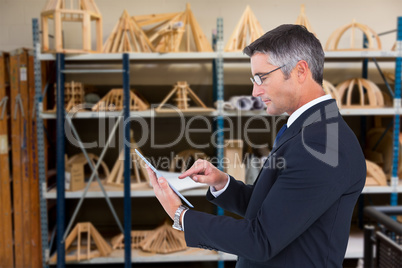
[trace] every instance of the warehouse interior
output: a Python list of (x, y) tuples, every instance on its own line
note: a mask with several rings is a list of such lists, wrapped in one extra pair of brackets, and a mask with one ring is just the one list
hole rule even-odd
[[(342, 267), (400, 267), (402, 263), (402, 180), (402, 140), (400, 133), (402, 70), (402, 2), (397, 0), (372, 1), (335, 1), (185, 0), (113, 1), (99, 0), (0, 0), (0, 166), (0, 267), (235, 267), (238, 257), (227, 252), (187, 247), (184, 233), (171, 229), (173, 223), (156, 198), (142, 161), (133, 149), (138, 149), (198, 211), (242, 220), (241, 216), (218, 207), (206, 199), (208, 185), (194, 182), (187, 178), (184, 183), (176, 178), (198, 159), (206, 159), (219, 169), (249, 184), (253, 184), (273, 146), (277, 133), (290, 117), (285, 114), (273, 116), (266, 113), (266, 105), (252, 95), (253, 85), (250, 81), (250, 58), (243, 53), (243, 48), (265, 33), (283, 24), (301, 24), (318, 38), (325, 52), (323, 91), (337, 101), (340, 113), (359, 141), (366, 160), (367, 170), (366, 183), (353, 211), (349, 239)], [(281, 166), (281, 162), (270, 162), (274, 166)]]

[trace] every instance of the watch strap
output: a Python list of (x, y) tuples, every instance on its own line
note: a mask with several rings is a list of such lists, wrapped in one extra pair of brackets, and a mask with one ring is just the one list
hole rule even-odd
[(176, 210), (174, 218), (174, 224), (171, 226), (175, 229), (181, 231), (183, 231), (182, 225), (180, 223), (180, 217), (183, 211), (188, 210), (189, 208), (183, 205), (180, 205), (178, 209)]

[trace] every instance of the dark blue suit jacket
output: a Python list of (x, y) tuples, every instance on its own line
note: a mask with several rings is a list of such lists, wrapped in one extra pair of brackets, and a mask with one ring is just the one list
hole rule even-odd
[(213, 203), (244, 218), (239, 220), (226, 216), (216, 216), (193, 210), (187, 211), (184, 218), (186, 244), (191, 247), (198, 247), (217, 250), (238, 255), (237, 267), (341, 267), (347, 245), (352, 214), (356, 202), (365, 184), (366, 172), (365, 160), (358, 140), (341, 116), (334, 100), (327, 100), (308, 109), (287, 129), (271, 152), (254, 185), (246, 185), (232, 178), (227, 189), (215, 199), (209, 191), (206, 197)]

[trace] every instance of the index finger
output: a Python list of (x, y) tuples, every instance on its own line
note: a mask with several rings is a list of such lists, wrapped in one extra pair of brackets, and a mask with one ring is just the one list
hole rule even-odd
[(182, 179), (188, 176), (191, 177), (193, 175), (203, 174), (204, 170), (205, 170), (205, 166), (203, 165), (197, 164), (197, 162), (193, 164), (193, 166), (180, 175), (179, 174), (178, 178)]

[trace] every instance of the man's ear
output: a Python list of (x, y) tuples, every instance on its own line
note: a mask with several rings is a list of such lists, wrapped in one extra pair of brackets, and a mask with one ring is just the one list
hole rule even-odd
[(297, 73), (297, 78), (299, 82), (303, 82), (305, 81), (310, 70), (307, 62), (303, 60), (300, 60), (297, 64), (295, 69)]

